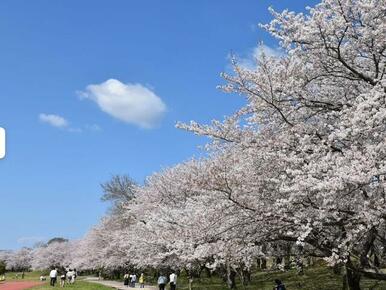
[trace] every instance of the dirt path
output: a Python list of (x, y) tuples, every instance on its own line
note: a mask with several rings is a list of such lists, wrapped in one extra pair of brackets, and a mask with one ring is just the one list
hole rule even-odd
[[(98, 280), (94, 278), (86, 278), (85, 281), (90, 282), (97, 283), (105, 286), (114, 288), (118, 290), (127, 290), (134, 289), (131, 287), (123, 286), (123, 283), (121, 282), (112, 281), (104, 280)], [(143, 290), (157, 290), (157, 288), (152, 286), (148, 286), (148, 285), (144, 287), (146, 288), (140, 288)], [(139, 284), (137, 283), (135, 288), (139, 288)], [(1, 287), (0, 290), (2, 290)]]
[(28, 289), (35, 286), (37, 286), (43, 284), (39, 282), (24, 281), (22, 282), (10, 282), (0, 283), (0, 290), (21, 290)]

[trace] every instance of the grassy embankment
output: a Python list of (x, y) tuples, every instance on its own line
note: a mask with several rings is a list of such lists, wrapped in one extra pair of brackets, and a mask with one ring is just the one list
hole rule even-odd
[[(273, 280), (277, 278), (282, 280), (285, 284), (288, 290), (338, 290), (342, 289), (342, 277), (333, 273), (333, 271), (325, 266), (317, 266), (310, 268), (304, 270), (304, 275), (297, 275), (295, 271), (281, 272), (258, 272), (252, 275), (251, 283), (244, 288), (238, 280), (237, 287), (240, 290), (272, 290), (274, 285)], [(216, 277), (209, 278), (204, 276), (203, 278), (193, 280), (193, 290), (227, 290), (225, 283), (220, 278)], [(362, 279), (362, 290), (386, 290), (386, 281), (382, 281), (378, 282), (373, 280)], [(179, 281), (178, 290), (184, 290), (189, 289), (187, 279), (182, 273)]]
[(41, 274), (48, 275), (48, 273), (44, 272), (43, 273), (39, 271), (33, 271), (31, 272), (24, 272), (24, 279), (22, 279), (22, 272), (9, 272), (5, 273), (5, 277), (7, 281), (16, 281), (21, 280), (19, 281), (26, 280), (38, 281)]

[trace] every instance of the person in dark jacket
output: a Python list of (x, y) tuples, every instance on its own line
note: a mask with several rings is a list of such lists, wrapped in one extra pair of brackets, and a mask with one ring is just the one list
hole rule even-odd
[(124, 286), (127, 286), (128, 288), (129, 284), (129, 275), (127, 272), (124, 276)]
[(284, 284), (283, 284), (281, 280), (277, 279), (275, 279), (275, 284), (276, 284), (274, 288), (272, 289), (275, 290), (286, 290), (286, 288)]

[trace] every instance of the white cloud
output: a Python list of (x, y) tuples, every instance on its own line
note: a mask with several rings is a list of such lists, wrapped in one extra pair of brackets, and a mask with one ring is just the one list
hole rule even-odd
[(158, 96), (150, 89), (140, 84), (133, 84), (129, 83), (125, 84), (115, 79), (110, 79), (100, 84), (92, 84), (87, 86), (85, 91), (80, 93), (81, 97), (94, 101), (102, 111), (114, 117), (127, 123), (131, 123), (143, 128), (152, 128), (159, 124), (166, 110), (166, 106), (159, 96)]
[(44, 123), (46, 123), (52, 126), (63, 130), (72, 133), (82, 133), (86, 131), (93, 132), (97, 132), (102, 130), (102, 129), (99, 125), (95, 124), (86, 124), (82, 126), (76, 127), (70, 126), (70, 122), (63, 117), (59, 115), (53, 114), (48, 114), (42, 113), (40, 114), (39, 115), (39, 120)]
[(62, 128), (68, 127), (69, 124), (67, 120), (64, 118), (58, 115), (53, 114), (49, 114), (41, 113), (39, 116), (39, 120), (50, 125), (55, 127)]
[(82, 133), (86, 131), (93, 132), (103, 131), (102, 130), (102, 129), (99, 125), (95, 124), (86, 124), (82, 126), (78, 127), (76, 127), (70, 126), (70, 122), (63, 117), (59, 115), (53, 114), (48, 114), (42, 113), (38, 115), (40, 122), (46, 123), (52, 126), (63, 130), (72, 133)]
[(246, 57), (242, 57), (237, 59), (239, 65), (244, 68), (249, 69), (255, 69), (257, 66), (257, 62), (262, 59), (263, 56), (268, 57), (272, 57), (277, 58), (282, 57), (285, 55), (283, 51), (279, 48), (273, 48), (266, 45), (262, 43), (260, 43), (249, 52)]

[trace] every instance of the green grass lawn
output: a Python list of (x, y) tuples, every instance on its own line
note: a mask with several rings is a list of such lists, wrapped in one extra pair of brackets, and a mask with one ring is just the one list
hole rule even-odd
[[(40, 279), (38, 278), (43, 274), (46, 276), (48, 276), (48, 272), (46, 271), (33, 271), (29, 272), (24, 272), (24, 280), (32, 280), (36, 281)], [(20, 280), (22, 280), (22, 272), (6, 272), (5, 275), (7, 281)]]
[[(334, 274), (332, 270), (325, 266), (315, 266), (304, 271), (304, 275), (298, 275), (295, 271), (281, 272), (258, 272), (253, 274), (251, 283), (244, 288), (238, 280), (237, 285), (237, 289), (242, 290), (272, 290), (274, 285), (273, 281), (277, 278), (282, 280), (285, 284), (288, 290), (338, 290), (342, 289), (342, 279), (340, 275)], [(193, 290), (226, 290), (227, 288), (224, 282), (219, 277), (205, 278), (194, 279), (193, 284)], [(386, 281), (376, 282), (377, 281), (362, 279), (362, 290), (386, 290)], [(189, 289), (187, 279), (181, 273), (178, 285), (178, 290), (184, 290)]]
[(111, 290), (111, 288), (101, 285), (94, 283), (90, 283), (82, 281), (76, 281), (76, 283), (71, 285), (67, 285), (63, 288), (62, 289), (58, 283), (55, 287), (51, 287), (48, 282), (44, 285), (31, 288), (31, 290), (41, 290), (64, 289), (83, 290)]
[[(312, 267), (306, 268), (303, 275), (298, 275), (295, 271), (279, 272), (256, 272), (252, 275), (251, 283), (244, 288), (237, 280), (237, 290), (273, 290), (273, 281), (277, 278), (282, 280), (285, 284), (288, 290), (338, 290), (342, 289), (342, 277), (333, 273), (331, 269), (322, 264)], [(204, 273), (200, 279), (196, 278), (193, 282), (193, 290), (226, 290), (227, 286), (219, 276), (206, 277)], [(78, 277), (81, 278), (73, 285), (66, 285), (66, 289), (93, 290), (106, 290), (111, 288), (96, 284), (81, 281), (82, 277)], [(386, 281), (377, 282), (373, 280), (362, 279), (362, 290), (386, 290)], [(179, 275), (178, 282), (178, 290), (185, 290), (189, 289), (188, 284), (188, 280), (184, 272)], [(42, 272), (25, 272), (25, 280), (31, 280), (38, 281)], [(46, 285), (33, 288), (35, 290), (45, 290), (52, 289), (47, 282)], [(14, 281), (15, 273), (8, 273), (7, 278), (8, 281)], [(149, 282), (154, 279), (147, 277)], [(61, 289), (57, 283), (56, 289)]]

